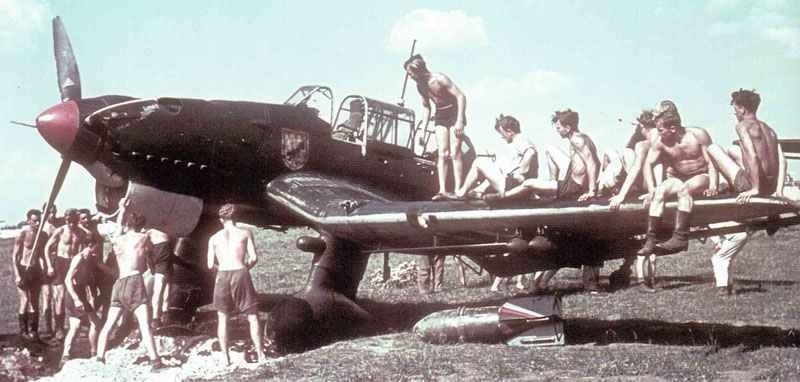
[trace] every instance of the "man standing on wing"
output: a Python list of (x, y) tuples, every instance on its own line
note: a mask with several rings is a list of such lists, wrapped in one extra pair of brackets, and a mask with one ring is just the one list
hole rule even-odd
[(445, 200), (447, 196), (446, 183), (449, 172), (449, 164), (452, 163), (454, 186), (454, 190), (460, 190), (463, 177), (463, 162), (461, 148), (464, 137), (466, 98), (464, 94), (449, 77), (442, 73), (434, 73), (429, 71), (424, 60), (421, 55), (417, 54), (409, 58), (404, 64), (404, 68), (410, 77), (416, 82), (418, 91), (422, 99), (424, 112), (421, 120), (427, 122), (430, 118), (432, 100), (436, 108), (434, 118), (438, 149), (437, 170), (439, 185), (439, 191), (432, 200)]

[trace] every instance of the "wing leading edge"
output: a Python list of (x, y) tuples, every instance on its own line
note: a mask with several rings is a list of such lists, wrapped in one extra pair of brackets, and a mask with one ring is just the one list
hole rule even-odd
[[(639, 202), (623, 204), (618, 211), (611, 211), (605, 201), (583, 204), (563, 202), (545, 203), (527, 200), (499, 205), (489, 205), (481, 201), (445, 202), (396, 201), (366, 186), (346, 180), (316, 173), (290, 173), (267, 184), (267, 197), (316, 229), (324, 230), (340, 237), (380, 247), (395, 246), (429, 246), (435, 237), (450, 244), (472, 244), (496, 241), (519, 230), (530, 232), (545, 227), (549, 230), (583, 233), (598, 237), (610, 238), (640, 234), (644, 232), (647, 210)], [(743, 221), (788, 213), (797, 216), (797, 211), (782, 200), (766, 197), (756, 197), (748, 205), (737, 205), (734, 198), (700, 199), (695, 201), (692, 226), (700, 226), (723, 221)], [(664, 220), (668, 226), (677, 205), (672, 201), (666, 205)]]

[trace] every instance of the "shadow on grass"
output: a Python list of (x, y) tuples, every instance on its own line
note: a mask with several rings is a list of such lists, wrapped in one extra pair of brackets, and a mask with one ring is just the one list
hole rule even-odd
[[(763, 347), (800, 347), (800, 330), (761, 326), (740, 326), (710, 323), (678, 323), (650, 320), (631, 319), (623, 320), (604, 320), (578, 318), (564, 320), (565, 334), (568, 345), (594, 344), (605, 345), (616, 343), (636, 343), (681, 346), (712, 346), (716, 348), (743, 346), (745, 351), (753, 350)], [(368, 300), (359, 301), (364, 307), (375, 315), (378, 324), (361, 332), (362, 336), (376, 335), (397, 332), (409, 331), (415, 323), (427, 315), (439, 311), (461, 307), (500, 306), (508, 300), (508, 296), (468, 304), (428, 303), (397, 303), (393, 304)]]
[(800, 331), (783, 329), (774, 327), (750, 326), (738, 326), (722, 324), (704, 323), (673, 323), (650, 320), (615, 320), (571, 319), (565, 321), (565, 332), (568, 344), (584, 344), (593, 343), (604, 345), (615, 343), (640, 343), (681, 346), (712, 346), (722, 348), (742, 346), (747, 350), (753, 350), (763, 347), (800, 347)]

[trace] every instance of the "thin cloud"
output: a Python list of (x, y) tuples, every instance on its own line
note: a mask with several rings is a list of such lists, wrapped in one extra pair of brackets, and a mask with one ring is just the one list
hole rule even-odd
[(427, 9), (418, 9), (405, 14), (393, 24), (388, 37), (386, 47), (389, 51), (403, 53), (408, 51), (412, 40), (416, 39), (421, 41), (426, 51), (445, 49), (457, 49), (461, 48), (488, 45), (488, 39), (485, 24), (482, 18), (470, 16), (463, 10), (442, 11)]
[(0, 0), (0, 44), (6, 45), (22, 40), (26, 40), (26, 36), (32, 32), (36, 31), (46, 25), (46, 21), (50, 16), (50, 11), (44, 3), (34, 0)]
[[(500, 113), (516, 117), (520, 122), (524, 130), (530, 132), (549, 124), (549, 115), (561, 106), (556, 101), (564, 98), (564, 94), (575, 87), (576, 80), (568, 74), (546, 70), (533, 70), (516, 76), (508, 77), (487, 77), (464, 87), (467, 98), (467, 115), (471, 137), (476, 146), (492, 150), (502, 147), (492, 128), (495, 119)], [(557, 137), (544, 134), (542, 140), (543, 145), (559, 143)]]
[(782, 46), (787, 56), (795, 59), (800, 58), (800, 27), (779, 27), (775, 28), (767, 28), (764, 32), (766, 38), (775, 42)]
[(713, 37), (733, 37), (747, 34), (760, 36), (782, 50), (785, 56), (794, 59), (800, 58), (800, 21), (797, 3), (793, 3), (785, 0), (763, 0), (748, 2), (736, 0), (709, 0), (706, 4), (707, 12), (717, 19), (709, 25), (708, 34)]

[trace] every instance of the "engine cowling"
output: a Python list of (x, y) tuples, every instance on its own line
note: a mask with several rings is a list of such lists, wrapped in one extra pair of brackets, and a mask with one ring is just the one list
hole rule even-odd
[(204, 203), (202, 199), (192, 196), (165, 191), (156, 188), (130, 181), (126, 187), (110, 187), (97, 183), (96, 188), (97, 208), (104, 213), (113, 213), (117, 208), (119, 200), (124, 196), (131, 201), (129, 209), (145, 217), (147, 227), (160, 230), (175, 238), (187, 236), (196, 228), (204, 207)]

